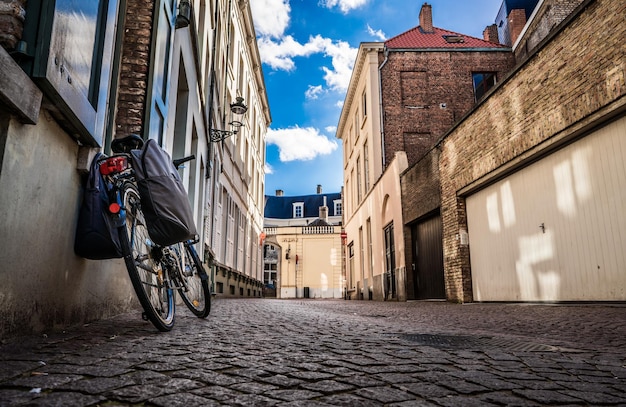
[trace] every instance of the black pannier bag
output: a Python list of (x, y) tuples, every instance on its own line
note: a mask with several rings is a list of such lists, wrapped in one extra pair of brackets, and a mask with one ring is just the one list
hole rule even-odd
[(103, 154), (98, 153), (93, 160), (84, 190), (83, 199), (80, 207), (74, 245), (74, 250), (77, 255), (88, 259), (99, 260), (123, 257), (118, 232), (107, 212), (108, 204), (109, 204), (104, 180), (99, 171), (98, 161)]
[(133, 150), (131, 154), (137, 182), (141, 199), (141, 204), (150, 237), (157, 244), (165, 246), (195, 238), (196, 232), (192, 211), (188, 197), (178, 173), (169, 155), (158, 144), (155, 140), (150, 139), (146, 142), (141, 150)]

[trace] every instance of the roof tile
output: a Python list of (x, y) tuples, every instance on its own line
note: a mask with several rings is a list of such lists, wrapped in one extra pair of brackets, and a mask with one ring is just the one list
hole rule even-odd
[[(434, 27), (432, 33), (425, 33), (419, 26), (394, 37), (385, 42), (386, 47), (390, 49), (456, 49), (479, 48), (509, 48), (503, 45), (494, 43), (470, 36)], [(445, 36), (458, 37), (462, 37), (463, 42), (447, 41)]]

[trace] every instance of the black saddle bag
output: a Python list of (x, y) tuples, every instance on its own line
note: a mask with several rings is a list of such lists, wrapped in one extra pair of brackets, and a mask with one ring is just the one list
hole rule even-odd
[(74, 250), (77, 255), (88, 259), (99, 260), (123, 257), (118, 232), (107, 212), (108, 200), (105, 184), (98, 167), (98, 159), (102, 156), (99, 152), (93, 160), (84, 190), (83, 198), (81, 203), (75, 237)]
[(179, 242), (194, 239), (197, 233), (193, 219), (193, 214), (189, 200), (179, 175), (168, 153), (162, 149), (155, 140), (150, 139), (146, 142), (141, 150), (131, 150), (133, 165), (141, 199), (142, 210), (144, 214), (150, 238), (159, 245), (166, 246)]

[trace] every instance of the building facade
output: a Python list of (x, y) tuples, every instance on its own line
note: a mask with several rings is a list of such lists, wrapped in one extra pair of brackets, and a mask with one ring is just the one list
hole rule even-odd
[(342, 272), (342, 213), (343, 209), (341, 193), (323, 193), (319, 185), (316, 194), (301, 196), (284, 196), (282, 191), (277, 191), (277, 196), (266, 196), (264, 232), (263, 238), (264, 244), (264, 280), (267, 295), (279, 298), (341, 298), (344, 294), (344, 276)]
[[(524, 47), (524, 56), (505, 81), (501, 82), (490, 96), (452, 129), (438, 145), (441, 188), (445, 279), (448, 299), (459, 301), (624, 301), (626, 297), (626, 260), (621, 249), (626, 243), (622, 231), (626, 223), (621, 203), (626, 189), (626, 169), (623, 165), (626, 135), (626, 52), (620, 39), (625, 33), (624, 4), (616, 0), (591, 0), (578, 2), (546, 1), (540, 3), (517, 45)], [(571, 12), (556, 25), (553, 11), (568, 2)], [(411, 193), (420, 194), (417, 187)]]
[[(346, 274), (350, 298), (382, 300), (394, 299), (401, 300), (415, 298), (415, 265), (405, 228), (403, 195), (400, 175), (427, 154), (438, 139), (499, 81), (515, 63), (510, 49), (500, 44), (433, 27), (431, 5), (424, 4), (420, 13), (418, 26), (383, 43), (361, 43), (339, 123), (337, 137), (342, 139), (344, 148), (345, 228), (348, 236)], [(423, 216), (436, 218), (431, 224), (441, 230), (438, 206), (434, 205), (429, 212), (412, 219), (417, 222)], [(442, 260), (438, 262), (437, 277), (443, 286)], [(428, 177), (432, 192), (438, 191), (436, 180)], [(443, 297), (443, 289), (427, 296)], [(437, 255), (441, 256), (441, 238)], [(430, 199), (426, 195), (418, 199)]]
[[(129, 0), (108, 0), (105, 7), (96, 7), (92, 3), (30, 2), (16, 0), (3, 2), (0, 47), (0, 202), (7, 211), (0, 222), (0, 236), (3, 286), (0, 290), (0, 336), (37, 332), (114, 315), (138, 307), (122, 260), (91, 261), (77, 257), (72, 250), (82, 190), (82, 179), (96, 151), (108, 153), (111, 139), (132, 133), (157, 140), (174, 157), (193, 154), (197, 157), (181, 173), (189, 195), (201, 240), (199, 251), (208, 268), (213, 270), (216, 291), (225, 267), (237, 275), (237, 295), (260, 295), (262, 276), (260, 268), (261, 248), (257, 240), (262, 230), (264, 139), (270, 116), (249, 7), (246, 2), (214, 1), (205, 2)], [(230, 121), (225, 112), (236, 97), (243, 97), (248, 108), (236, 135), (216, 143), (210, 137)], [(224, 252), (233, 238), (242, 243), (243, 253)], [(223, 232), (214, 237), (217, 223)]]

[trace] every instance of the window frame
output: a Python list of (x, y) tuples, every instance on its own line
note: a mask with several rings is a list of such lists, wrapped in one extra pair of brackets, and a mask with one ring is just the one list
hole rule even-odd
[[(496, 86), (497, 82), (497, 72), (479, 71), (476, 72), (472, 72), (472, 81), (475, 99), (475, 103), (479, 101), (489, 92), (489, 90)], [(478, 83), (477, 80), (479, 76), (482, 78)]]
[[(38, 85), (46, 96), (55, 104), (57, 113), (81, 143), (95, 147), (103, 147), (111, 113), (114, 104), (108, 102), (114, 97), (119, 60), (117, 56), (120, 47), (118, 34), (121, 30), (121, 4), (123, 0), (94, 0), (90, 2), (71, 3), (71, 7), (64, 9), (68, 4), (60, 1), (40, 2), (30, 1), (26, 3), (25, 12), (28, 17), (25, 22), (22, 40), (28, 44), (32, 58), (24, 59), (20, 64), (22, 68)], [(85, 44), (84, 24), (79, 25), (80, 32), (76, 31), (76, 25), (86, 22), (88, 27), (93, 28), (93, 42), (88, 42), (88, 52), (81, 53), (85, 46), (79, 47), (71, 46), (80, 34), (80, 43)], [(72, 16), (82, 15), (82, 20), (78, 21)]]
[[(304, 218), (304, 202), (294, 202), (292, 205), (292, 216), (294, 219), (298, 218), (296, 219)], [(300, 214), (300, 216), (298, 216), (298, 210)]]

